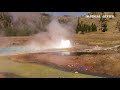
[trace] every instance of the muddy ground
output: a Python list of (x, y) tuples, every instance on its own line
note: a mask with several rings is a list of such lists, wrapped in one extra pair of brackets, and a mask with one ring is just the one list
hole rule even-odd
[(38, 63), (36, 64), (41, 63), (46, 64), (52, 66), (58, 67), (62, 69), (76, 72), (82, 72), (80, 71), (88, 73), (94, 73), (102, 75), (106, 75), (114, 77), (120, 77), (120, 62), (119, 57), (120, 59), (120, 53), (117, 53), (113, 54), (115, 53), (103, 54), (82, 54), (78, 56), (72, 55), (68, 56), (64, 56), (63, 54), (63, 56), (56, 54), (58, 55), (51, 53), (53, 54), (49, 53), (31, 53), (27, 54), (15, 55), (9, 57), (11, 60), (23, 63), (27, 62), (32, 63)]

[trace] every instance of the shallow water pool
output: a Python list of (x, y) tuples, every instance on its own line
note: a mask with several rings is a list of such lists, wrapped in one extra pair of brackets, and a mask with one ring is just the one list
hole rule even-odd
[(19, 54), (20, 53), (27, 53), (30, 52), (28, 53), (33, 52), (36, 50), (32, 49), (28, 48), (30, 47), (20, 46), (13, 46), (15, 47), (10, 47), (0, 48), (0, 54), (1, 56), (4, 55)]

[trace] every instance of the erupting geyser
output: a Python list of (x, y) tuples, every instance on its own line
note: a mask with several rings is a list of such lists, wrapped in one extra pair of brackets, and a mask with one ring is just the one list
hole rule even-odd
[(72, 27), (71, 27), (67, 25), (60, 24), (58, 20), (57, 19), (53, 19), (46, 27), (47, 32), (46, 30), (46, 32), (41, 32), (35, 35), (31, 41), (30, 39), (30, 44), (28, 43), (29, 45), (27, 46), (35, 50), (36, 50), (40, 51), (38, 50), (47, 50), (45, 49), (49, 50), (47, 49), (51, 50), (56, 49), (54, 50), (60, 49), (71, 48), (71, 46), (72, 46), (70, 41), (71, 39), (72, 33), (73, 35), (73, 31)]
[(60, 44), (60, 48), (70, 48), (71, 46), (70, 40), (61, 40)]

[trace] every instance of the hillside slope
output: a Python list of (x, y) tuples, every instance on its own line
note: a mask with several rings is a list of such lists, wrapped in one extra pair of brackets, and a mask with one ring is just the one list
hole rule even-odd
[[(114, 12), (116, 13), (116, 17), (112, 18), (114, 19), (107, 18), (108, 31), (106, 32), (115, 32), (116, 28), (117, 21), (120, 20), (120, 12)], [(95, 23), (96, 24), (99, 29), (100, 27), (100, 23), (101, 25), (100, 20), (99, 18), (94, 18), (90, 19), (92, 18), (86, 18), (85, 16), (81, 16), (83, 17), (80, 17), (80, 21), (84, 22), (82, 23), (90, 24)], [(104, 12), (105, 15), (113, 15), (113, 12)], [(92, 15), (101, 15), (103, 13), (101, 12), (96, 12)], [(93, 14), (91, 13), (93, 12), (89, 13), (91, 15)]]

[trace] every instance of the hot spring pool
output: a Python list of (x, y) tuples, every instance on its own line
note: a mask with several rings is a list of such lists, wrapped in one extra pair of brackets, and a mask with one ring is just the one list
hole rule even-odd
[(80, 73), (76, 74), (72, 72), (62, 71), (64, 70), (54, 68), (49, 66), (45, 65), (38, 63), (40, 64), (30, 63), (21, 63), (10, 60), (8, 59), (10, 58), (6, 57), (12, 54), (27, 53), (33, 52), (35, 51), (36, 53), (36, 50), (32, 49), (28, 48), (30, 47), (20, 46), (15, 46), (17, 47), (12, 47), (0, 48), (0, 72), (14, 73), (15, 74), (22, 77), (30, 77), (28, 78), (32, 77), (37, 78), (35, 77), (44, 78), (52, 78), (65, 77), (69, 78), (67, 77), (75, 78), (80, 77), (78, 78), (83, 77), (85, 78), (89, 77), (87, 78), (92, 77), (97, 77), (99, 76), (95, 76), (83, 74)]
[(10, 47), (0, 48), (0, 55), (8, 55), (15, 54), (24, 53), (36, 51), (29, 48), (30, 47), (20, 46), (13, 46), (15, 47)]

